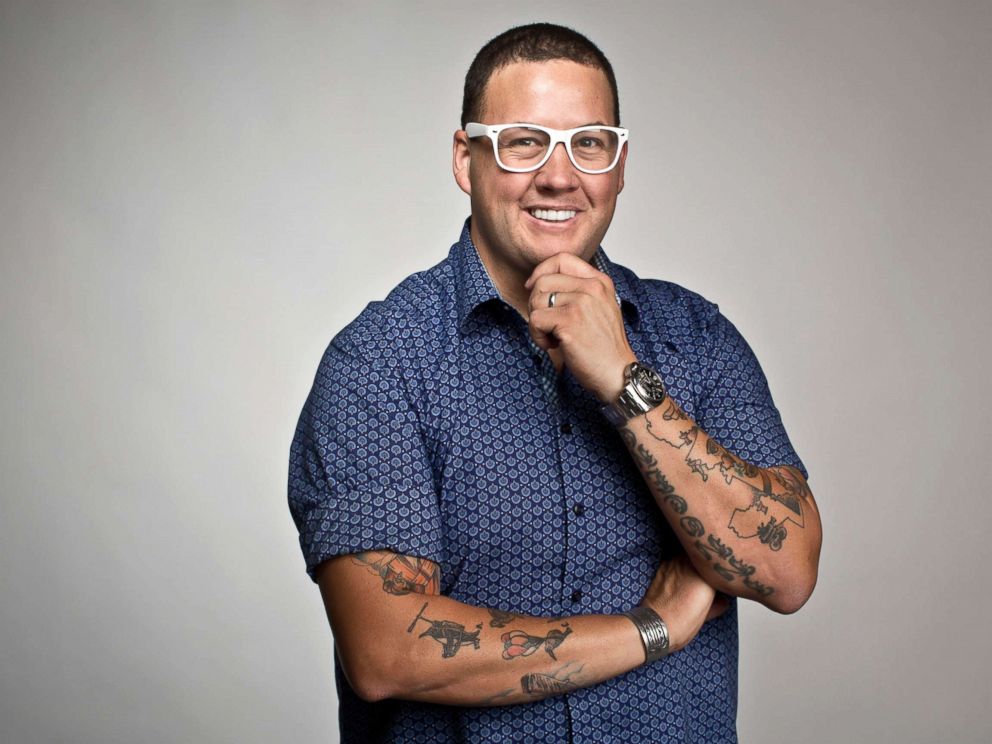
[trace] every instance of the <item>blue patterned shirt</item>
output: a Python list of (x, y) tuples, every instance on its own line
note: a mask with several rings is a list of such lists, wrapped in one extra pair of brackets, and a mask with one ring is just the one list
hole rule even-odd
[[(566, 371), (557, 376), (549, 357), (532, 344), (524, 319), (500, 298), (471, 241), (467, 226), (443, 262), (400, 283), (383, 302), (373, 302), (327, 347), (290, 448), (289, 500), (309, 573), (321, 562), (338, 555), (380, 549), (431, 559), (441, 567), (441, 593), (464, 603), (537, 616), (624, 612), (638, 604), (660, 561), (682, 550), (617, 433), (603, 417), (597, 400)], [(734, 605), (677, 654), (594, 686), (520, 706), (466, 708), (393, 700), (369, 704), (357, 697), (336, 665), (343, 743), (566, 742), (593, 744), (649, 742), (736, 742), (738, 616)], [(659, 371), (671, 396), (710, 436), (744, 459), (762, 467), (782, 464), (804, 468), (790, 444), (756, 358), (733, 325), (702, 297), (669, 282), (639, 279), (630, 270), (609, 261), (600, 248), (595, 262), (614, 282), (631, 346), (640, 360)]]

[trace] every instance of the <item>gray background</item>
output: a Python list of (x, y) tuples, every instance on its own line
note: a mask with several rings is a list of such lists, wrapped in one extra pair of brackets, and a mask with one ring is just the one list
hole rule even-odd
[(479, 45), (511, 24), (544, 19), (570, 23), (597, 41), (617, 66), (623, 121), (632, 131), (626, 185), (606, 246), (612, 257), (646, 276), (665, 276), (718, 301), (756, 349), (822, 508), (825, 538), (818, 591), (798, 615), (783, 618), (751, 605), (742, 610), (740, 730), (744, 742), (986, 742), (992, 738), (989, 567), (989, 288), (992, 237), (992, 4), (986, 2), (545, 2), (537, 15), (529, 3), (270, 3), (0, 3), (0, 421), (0, 739), (4, 742), (312, 742), (337, 740), (330, 637), (316, 588), (306, 578), (285, 501), (286, 459), (292, 429), (325, 344), (347, 321), (409, 273), (443, 258), (469, 208), (450, 175), (450, 138), (457, 125), (463, 74)]

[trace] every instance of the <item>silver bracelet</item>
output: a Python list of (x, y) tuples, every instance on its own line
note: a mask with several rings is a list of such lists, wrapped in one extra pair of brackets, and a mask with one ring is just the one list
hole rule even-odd
[(653, 662), (668, 655), (670, 642), (667, 626), (659, 615), (649, 607), (639, 606), (625, 614), (633, 623), (639, 632), (645, 652), (645, 663)]

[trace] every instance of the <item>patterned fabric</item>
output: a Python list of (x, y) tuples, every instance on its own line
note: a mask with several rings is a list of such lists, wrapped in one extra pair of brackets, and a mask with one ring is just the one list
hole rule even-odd
[[(309, 573), (322, 561), (338, 555), (378, 549), (427, 558), (440, 564), (442, 594), (475, 605), (540, 616), (624, 612), (637, 604), (661, 560), (681, 550), (618, 435), (599, 412), (599, 403), (566, 372), (557, 377), (549, 357), (531, 344), (523, 317), (501, 300), (470, 240), (467, 222), (460, 240), (441, 264), (405, 279), (384, 301), (372, 303), (332, 341), (322, 360), (291, 446), (289, 500)], [(598, 685), (526, 705), (486, 708), (451, 707), (392, 700), (371, 704), (357, 698), (336, 664), (342, 742), (573, 742), (581, 744), (736, 741), (738, 615), (734, 605), (681, 652)], [(638, 279), (630, 270), (610, 262), (600, 248), (595, 262), (614, 280), (631, 344), (637, 356), (660, 372), (673, 398), (716, 440), (755, 465), (789, 464), (804, 470), (788, 439), (756, 358), (735, 328), (707, 300), (672, 283)]]

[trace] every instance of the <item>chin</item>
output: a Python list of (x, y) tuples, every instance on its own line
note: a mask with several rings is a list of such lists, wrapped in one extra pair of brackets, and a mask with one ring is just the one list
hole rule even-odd
[(581, 256), (587, 253), (591, 256), (596, 247), (590, 249), (588, 236), (580, 236), (573, 233), (564, 232), (552, 235), (546, 234), (536, 234), (529, 232), (522, 237), (521, 245), (526, 246), (526, 252), (535, 255), (539, 255), (545, 258), (565, 252)]
[(567, 245), (559, 245), (546, 243), (540, 246), (529, 245), (522, 254), (525, 261), (528, 265), (528, 269), (532, 269), (544, 261), (556, 255), (563, 253), (569, 253), (583, 257), (582, 253)]

